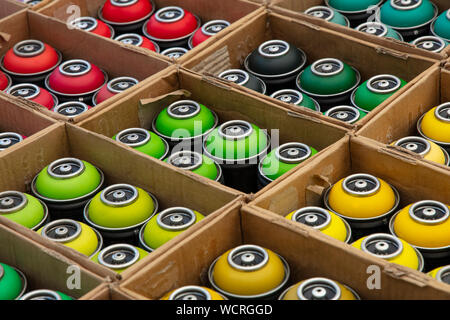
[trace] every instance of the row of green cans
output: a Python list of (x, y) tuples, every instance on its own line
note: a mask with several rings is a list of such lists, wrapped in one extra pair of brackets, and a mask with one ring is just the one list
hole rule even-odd
[(253, 191), (266, 185), (279, 177), (303, 161), (315, 155), (317, 150), (302, 143), (297, 142), (289, 143), (275, 147), (270, 153), (270, 138), (267, 132), (256, 125), (244, 120), (232, 120), (219, 125), (218, 116), (210, 109), (204, 105), (191, 100), (182, 100), (174, 103), (161, 111), (153, 121), (152, 130), (156, 133), (140, 128), (130, 128), (122, 131), (113, 137), (115, 140), (155, 158), (162, 160), (173, 166), (184, 169), (243, 191)]

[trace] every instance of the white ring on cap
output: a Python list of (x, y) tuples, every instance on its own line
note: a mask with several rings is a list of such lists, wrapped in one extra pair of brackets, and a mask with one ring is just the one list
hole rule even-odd
[[(330, 299), (328, 300), (339, 300), (341, 296), (341, 290), (339, 286), (338, 286), (336, 282), (326, 278), (313, 278), (306, 280), (301, 284), (300, 285), (297, 290), (297, 295), (300, 300), (309, 300), (309, 299), (305, 297), (304, 293), (306, 289), (308, 289), (312, 286), (319, 285), (317, 286), (323, 285), (329, 287), (330, 287), (335, 291), (335, 295)], [(325, 295), (324, 293), (323, 296), (314, 298), (319, 299), (326, 297), (326, 290), (322, 287), (318, 287), (325, 291)]]

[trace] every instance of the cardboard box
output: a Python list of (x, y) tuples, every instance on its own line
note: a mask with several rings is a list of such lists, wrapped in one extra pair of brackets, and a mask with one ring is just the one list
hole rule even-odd
[[(210, 74), (217, 75), (226, 69), (243, 67), (244, 59), (263, 42), (270, 39), (280, 39), (290, 42), (305, 51), (309, 65), (320, 58), (331, 57), (340, 59), (355, 67), (361, 72), (362, 82), (377, 74), (395, 74), (410, 83), (379, 106), (367, 116), (356, 123), (354, 127), (361, 127), (382, 110), (392, 101), (406, 91), (424, 75), (428, 68), (439, 62), (435, 60), (397, 51), (389, 48), (374, 44), (314, 25), (309, 22), (286, 17), (270, 12), (261, 14), (248, 20), (246, 24), (217, 41), (206, 50), (182, 65), (184, 67), (202, 74)], [(286, 104), (254, 92), (254, 95), (268, 99), (282, 105)], [(316, 112), (318, 119), (328, 119), (328, 118)]]
[[(425, 76), (412, 87), (407, 94), (401, 96), (376, 116), (363, 128), (357, 132), (357, 134), (377, 141), (385, 145), (389, 145), (401, 138), (408, 136), (420, 136), (417, 130), (417, 123), (424, 114), (433, 108), (443, 103), (450, 101), (450, 71), (435, 67), (429, 74)], [(427, 160), (423, 160), (423, 157), (400, 147), (383, 146), (399, 155), (413, 159), (420, 159), (434, 165), (448, 170), (448, 167)]]
[[(30, 11), (25, 11), (4, 20), (0, 23), (0, 57), (18, 42), (27, 39), (37, 39), (47, 43), (63, 53), (63, 61), (76, 58), (85, 59), (106, 71), (110, 79), (120, 76), (131, 76), (141, 81), (136, 87), (144, 85), (145, 80), (153, 76), (158, 77), (158, 73), (171, 65), (167, 61), (148, 55), (146, 51), (138, 50), (134, 48), (117, 46), (115, 43), (101, 37), (78, 30), (68, 30), (65, 24), (55, 19)], [(98, 105), (85, 113), (71, 120), (77, 122), (89, 116), (130, 93), (133, 89), (119, 94)], [(61, 120), (67, 120), (67, 117), (61, 116), (28, 100), (30, 107), (37, 109), (48, 115)], [(13, 102), (19, 99), (11, 96)]]
[[(356, 30), (328, 22), (322, 19), (310, 16), (304, 13), (304, 11), (314, 6), (325, 6), (325, 2), (322, 0), (273, 0), (270, 6), (270, 9), (283, 15), (299, 19), (327, 28), (352, 36), (359, 39), (390, 48), (397, 51), (408, 53), (441, 60), (446, 58), (450, 53), (450, 47), (447, 47), (447, 49), (439, 54), (416, 48), (411, 44), (389, 38), (382, 38), (357, 31)], [(433, 3), (437, 5), (440, 13), (449, 8), (448, 0), (432, 0)]]
[[(140, 127), (150, 129), (153, 120), (163, 108), (180, 99), (192, 99), (200, 102), (215, 111), (219, 118), (219, 124), (231, 120), (242, 119), (258, 125), (261, 129), (267, 129), (270, 135), (273, 129), (279, 130), (280, 143), (299, 141), (322, 151), (343, 137), (347, 131), (336, 125), (328, 124), (320, 120), (296, 113), (278, 106), (258, 97), (243, 93), (240, 90), (190, 72), (185, 70), (174, 70), (159, 80), (155, 81), (140, 89), (135, 91), (130, 95), (94, 116), (80, 123), (80, 126), (103, 135), (110, 137), (127, 128)], [(145, 105), (139, 111), (139, 102)], [(195, 176), (201, 180), (207, 180), (206, 178)], [(181, 170), (172, 167), (172, 170)]]
[[(284, 216), (297, 209), (307, 206), (320, 206), (322, 202), (322, 194), (324, 190), (341, 179), (355, 173), (368, 173), (383, 179), (397, 188), (400, 194), (400, 208), (417, 201), (428, 199), (447, 202), (450, 196), (450, 175), (447, 170), (432, 166), (427, 163), (394, 153), (369, 139), (362, 137), (351, 137), (346, 141), (340, 141), (334, 145), (325, 153), (318, 156), (308, 164), (270, 190), (255, 199), (250, 205)], [(434, 186), (437, 180), (443, 182), (438, 186)]]
[[(283, 217), (289, 213), (306, 206), (323, 206), (323, 194), (326, 189), (341, 179), (356, 173), (364, 173), (371, 174), (384, 180), (392, 185), (398, 190), (400, 198), (399, 210), (412, 203), (423, 200), (434, 200), (447, 203), (450, 196), (450, 175), (448, 169), (438, 168), (421, 161), (399, 154), (392, 153), (389, 149), (366, 138), (360, 137), (351, 137), (348, 142), (341, 141), (333, 146), (327, 153), (317, 157), (307, 165), (252, 202), (250, 206), (258, 208), (267, 214), (271, 212)], [(410, 269), (408, 273), (415, 276), (421, 274)], [(328, 243), (332, 244), (336, 240), (330, 239)], [(436, 186), (436, 181), (441, 182)], [(348, 247), (353, 251), (358, 250)], [(310, 229), (312, 233), (317, 231)], [(450, 292), (448, 286), (446, 291)]]
[(5, 0), (1, 2), (0, 3), (0, 21), (16, 13), (26, 9), (28, 7), (27, 6), (15, 0)]
[(19, 233), (0, 223), (0, 262), (17, 268), (24, 273), (28, 283), (27, 292), (33, 290), (44, 289), (57, 290), (77, 299), (108, 280), (81, 266), (75, 261), (55, 250), (40, 243), (35, 242)]
[[(25, 148), (19, 148), (15, 151), (0, 157), (0, 191), (15, 190), (29, 193), (32, 180), (44, 167), (56, 159), (68, 157), (75, 157), (89, 162), (101, 169), (105, 176), (105, 186), (117, 183), (128, 183), (139, 187), (153, 194), (159, 202), (159, 211), (176, 206), (184, 206), (198, 211), (207, 216), (214, 216), (214, 212), (239, 198), (241, 194), (213, 183), (209, 183), (199, 179), (195, 176), (176, 171), (158, 161), (145, 157), (138, 152), (124, 149), (116, 142), (72, 125), (60, 123), (54, 129), (41, 135)], [(122, 278), (112, 271), (92, 262), (83, 255), (71, 249), (43, 238), (35, 232), (29, 230), (1, 216), (0, 224), (5, 225), (28, 238), (71, 259), (81, 266), (101, 275), (116, 279)], [(166, 249), (162, 247), (154, 252), (127, 271), (132, 274), (134, 267), (138, 269), (148, 261), (155, 258)], [(184, 238), (183, 234), (171, 241), (176, 242)], [(204, 225), (202, 220), (198, 225)], [(199, 227), (195, 224), (194, 229)]]
[(80, 300), (103, 300), (101, 301), (110, 300), (118, 300), (123, 301), (136, 300), (136, 297), (132, 296), (121, 291), (116, 283), (104, 283), (99, 286), (82, 297), (81, 296)]
[(30, 109), (24, 105), (12, 103), (3, 92), (0, 92), (0, 133), (5, 132), (14, 132), (26, 137), (23, 141), (0, 152), (0, 157), (13, 152), (28, 145), (33, 143), (40, 134), (52, 130), (55, 126), (56, 121), (49, 117), (48, 117), (37, 111)]
[[(238, 0), (217, 1), (203, 0), (153, 0), (157, 9), (167, 6), (179, 6), (189, 11), (201, 18), (202, 24), (211, 20), (225, 20), (233, 24), (211, 39), (206, 41), (186, 54), (181, 58), (176, 62), (183, 62), (199, 53), (203, 49), (207, 48), (210, 45), (217, 39), (222, 37), (243, 23), (245, 17), (254, 15), (258, 12), (264, 11), (261, 7), (252, 1)], [(98, 10), (106, 0), (56, 0), (53, 4), (40, 11), (42, 13), (49, 16), (54, 17), (65, 22), (68, 20), (72, 13), (67, 12), (69, 6), (76, 5), (81, 9), (81, 16), (87, 16), (98, 17)], [(169, 60), (166, 56), (154, 54)]]
[[(236, 205), (219, 215), (201, 230), (191, 234), (185, 241), (178, 243), (140, 270), (133, 276), (120, 283), (121, 291), (142, 299), (158, 299), (168, 292), (186, 285), (198, 285), (209, 286), (207, 274), (209, 267), (214, 260), (228, 250), (243, 244), (255, 244), (272, 250), (286, 259), (290, 267), (291, 275), (288, 285), (292, 285), (302, 280), (314, 277), (327, 277), (350, 286), (364, 299), (450, 299), (450, 292), (447, 286), (427, 276), (367, 255), (357, 250), (352, 250), (339, 241), (331, 241), (322, 234), (301, 226), (296, 226), (284, 219), (253, 207)], [(371, 290), (367, 288), (368, 267), (380, 267), (381, 290)]]

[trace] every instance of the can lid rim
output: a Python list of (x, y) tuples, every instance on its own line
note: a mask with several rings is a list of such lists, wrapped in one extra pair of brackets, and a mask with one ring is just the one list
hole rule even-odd
[(331, 222), (331, 216), (328, 210), (322, 208), (320, 207), (310, 206), (298, 210), (293, 214), (291, 220), (298, 223), (298, 219), (303, 216), (312, 214), (313, 215), (320, 214), (324, 216), (325, 216), (325, 220), (322, 224), (314, 226), (307, 225), (313, 228), (318, 230), (322, 230), (328, 226)]
[[(194, 211), (188, 208), (184, 207), (171, 207), (159, 213), (158, 213), (156, 218), (158, 226), (166, 230), (171, 231), (176, 231), (185, 230), (190, 227), (197, 222), (197, 217)], [(187, 215), (189, 216), (189, 220), (185, 223), (181, 225), (172, 226), (167, 224), (163, 221), (163, 218), (174, 213), (182, 214)]]
[[(50, 222), (43, 227), (41, 231), (41, 235), (45, 238), (51, 241), (61, 243), (65, 243), (70, 242), (75, 239), (81, 235), (82, 229), (80, 222), (74, 220), (68, 219), (61, 219)], [(65, 224), (70, 225), (75, 227), (75, 231), (74, 234), (68, 237), (59, 239), (52, 238), (48, 236), (47, 231), (51, 228), (52, 228), (57, 226), (61, 224)]]
[[(206, 23), (201, 27), (202, 33), (208, 36), (213, 36), (217, 34), (217, 33), (230, 26), (230, 24), (228, 21), (224, 20), (213, 20)], [(224, 26), (222, 25), (226, 26), (220, 30), (216, 32), (211, 32), (206, 29), (208, 28), (215, 25), (219, 25)]]
[[(404, 248), (403, 243), (396, 237), (388, 234), (382, 233), (375, 233), (377, 234), (372, 234), (368, 236), (362, 241), (361, 246), (362, 251), (363, 251), (372, 255), (375, 256), (382, 258), (386, 260), (394, 258), (398, 256), (403, 252)], [(398, 249), (394, 252), (388, 255), (380, 255), (372, 252), (368, 249), (368, 245), (372, 242), (378, 240), (384, 240), (384, 242), (392, 242), (396, 244)]]
[[(29, 40), (25, 40), (21, 41), (14, 45), (13, 50), (13, 51), (17, 56), (24, 57), (33, 57), (38, 55), (44, 52), (45, 48), (45, 44), (42, 41), (33, 39), (27, 39)], [(21, 46), (29, 44), (27, 45), (34, 44), (35, 44), (39, 46), (38, 50), (34, 52), (27, 53), (21, 52), (17, 49)]]
[(323, 20), (330, 21), (335, 17), (335, 11), (329, 7), (325, 6), (313, 6), (305, 11), (305, 14), (319, 18), (323, 19), (323, 18), (313, 13), (320, 10), (328, 12), (330, 15)]
[(177, 289), (172, 292), (168, 299), (169, 300), (178, 300), (175, 298), (180, 295), (185, 293), (192, 292), (197, 292), (204, 295), (206, 299), (204, 300), (212, 300), (212, 297), (208, 290), (202, 287), (198, 286), (192, 286), (194, 285), (190, 286), (185, 286)]
[(320, 284), (321, 283), (331, 287), (335, 290), (335, 295), (330, 299), (328, 300), (339, 300), (341, 297), (341, 290), (339, 286), (338, 286), (336, 282), (329, 279), (320, 277), (315, 277), (317, 278), (312, 278), (308, 279), (301, 283), (297, 289), (297, 295), (300, 300), (309, 300), (308, 298), (304, 296), (304, 290), (308, 287), (316, 284)]
[[(114, 244), (112, 245), (107, 247), (101, 250), (98, 255), (98, 260), (100, 264), (112, 269), (119, 269), (126, 268), (134, 264), (138, 261), (140, 257), (140, 253), (139, 252), (134, 246), (127, 244)], [(129, 250), (133, 255), (134, 253), (133, 258), (129, 261), (125, 263), (119, 264), (111, 264), (105, 261), (104, 256), (112, 251), (116, 250), (120, 250), (120, 249), (124, 250)]]
[[(97, 19), (94, 18), (89, 16), (85, 16), (74, 19), (70, 23), (71, 25), (75, 27), (85, 31), (90, 32), (94, 30), (98, 27), (98, 23)], [(81, 27), (79, 27), (79, 23), (81, 23), (84, 21), (88, 21), (92, 22), (92, 25), (85, 28)]]

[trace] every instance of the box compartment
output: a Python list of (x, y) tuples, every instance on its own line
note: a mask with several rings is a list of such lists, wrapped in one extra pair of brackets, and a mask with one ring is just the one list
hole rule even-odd
[[(114, 141), (69, 124), (59, 123), (56, 128), (38, 137), (28, 146), (7, 154), (0, 158), (0, 191), (14, 190), (30, 193), (30, 185), (35, 175), (43, 168), (54, 160), (67, 157), (75, 157), (89, 162), (102, 170), (105, 176), (105, 187), (117, 183), (128, 183), (139, 187), (153, 194), (159, 202), (159, 212), (169, 207), (184, 206), (198, 211), (207, 216), (214, 216), (214, 212), (238, 199), (241, 194), (215, 184), (210, 184), (178, 171), (171, 170), (169, 166), (143, 156), (138, 152), (122, 148)], [(1, 216), (0, 224), (5, 225), (28, 238), (73, 260), (79, 265), (99, 274), (119, 279), (126, 274), (125, 272), (120, 275), (92, 262), (85, 256), (71, 249), (43, 238), (35, 232), (25, 228)], [(164, 246), (154, 252), (127, 271), (131, 274), (164, 251)], [(184, 232), (171, 242), (177, 242), (185, 237)], [(196, 223), (193, 229), (199, 228)], [(203, 220), (197, 224), (203, 225)]]
[[(357, 134), (377, 141), (383, 144), (389, 145), (401, 138), (408, 136), (420, 136), (417, 130), (417, 123), (424, 114), (433, 108), (443, 103), (450, 101), (450, 71), (436, 67), (413, 86), (408, 92), (397, 99), (384, 110), (377, 115), (363, 128), (357, 132)], [(386, 146), (395, 152), (417, 159), (424, 159), (419, 155), (408, 151), (402, 148)], [(449, 167), (438, 164), (427, 160), (422, 160), (434, 165), (449, 170)]]
[(30, 109), (24, 105), (11, 102), (6, 94), (0, 92), (0, 133), (7, 132), (15, 132), (27, 137), (23, 141), (0, 152), (0, 157), (6, 154), (30, 144), (32, 144), (36, 137), (56, 126), (56, 122), (54, 119), (50, 118), (35, 110)]
[(27, 292), (33, 290), (44, 289), (57, 290), (77, 299), (95, 288), (101, 284), (110, 280), (94, 273), (90, 270), (77, 264), (77, 262), (40, 243), (37, 243), (0, 223), (0, 261), (16, 268), (23, 272), (27, 279), (28, 285)]
[[(153, 0), (157, 9), (167, 6), (179, 6), (191, 12), (199, 17), (203, 23), (213, 20), (226, 20), (233, 24), (212, 39), (207, 41), (206, 44), (202, 44), (190, 51), (176, 62), (186, 61), (190, 57), (194, 56), (216, 40), (243, 23), (246, 17), (254, 15), (257, 12), (263, 12), (262, 7), (252, 1), (234, 0), (221, 1), (197, 0)], [(87, 16), (98, 17), (98, 11), (105, 1), (103, 0), (55, 0), (52, 5), (48, 6), (40, 11), (40, 13), (53, 17), (65, 22), (69, 19), (71, 15), (68, 11), (69, 6), (78, 6), (80, 10), (81, 16)], [(157, 55), (168, 59), (162, 55)]]
[[(273, 0), (269, 8), (283, 15), (307, 21), (322, 27), (331, 29), (350, 36), (376, 44), (391, 48), (397, 51), (413, 54), (440, 60), (445, 59), (450, 53), (450, 47), (447, 47), (442, 53), (433, 53), (425, 50), (419, 49), (408, 43), (392, 39), (381, 38), (357, 31), (354, 29), (328, 22), (322, 19), (313, 17), (303, 13), (308, 9), (315, 6), (325, 6), (325, 2), (322, 0)], [(444, 0), (433, 0), (432, 2), (437, 5), (440, 13), (449, 8), (448, 1)]]
[[(336, 241), (328, 241), (327, 237), (318, 232), (314, 232), (302, 227), (295, 227), (280, 217), (265, 213), (255, 208), (237, 204), (210, 221), (209, 225), (193, 234), (184, 241), (173, 246), (157, 259), (150, 263), (120, 284), (122, 290), (141, 299), (158, 299), (168, 292), (185, 285), (199, 285), (208, 286), (208, 268), (216, 258), (228, 250), (242, 244), (255, 244), (272, 250), (286, 259), (291, 268), (291, 277), (287, 285), (292, 285), (307, 278), (320, 276), (336, 280), (351, 287), (364, 299), (449, 299), (450, 292), (445, 284), (440, 283), (425, 275), (369, 256), (357, 250), (350, 250), (343, 244)], [(379, 267), (382, 286), (380, 290), (371, 290), (366, 286), (369, 276), (368, 267)]]
[[(134, 127), (142, 127), (150, 130), (153, 120), (163, 108), (180, 99), (193, 99), (207, 106), (217, 113), (219, 120), (219, 124), (229, 120), (241, 119), (254, 123), (263, 129), (267, 129), (269, 134), (276, 133), (273, 129), (279, 130), (280, 143), (292, 142), (296, 141), (304, 143), (319, 150), (323, 150), (345, 136), (347, 131), (339, 126), (331, 124), (316, 118), (290, 111), (268, 101), (248, 94), (244, 94), (238, 89), (184, 70), (174, 70), (162, 78), (136, 91), (131, 95), (108, 108), (103, 110), (95, 116), (80, 123), (81, 127), (109, 137), (113, 136), (122, 130)], [(139, 103), (149, 106), (139, 108)]]
[[(145, 52), (126, 47), (117, 46), (114, 42), (79, 30), (68, 30), (66, 24), (59, 21), (31, 11), (24, 11), (0, 22), (0, 28), (4, 36), (0, 38), (0, 56), (4, 55), (10, 48), (20, 41), (28, 39), (38, 39), (54, 47), (63, 54), (63, 61), (71, 59), (85, 59), (103, 69), (108, 75), (110, 79), (120, 76), (132, 76), (141, 82), (135, 87), (117, 95), (100, 104), (83, 114), (72, 119), (71, 122), (77, 122), (89, 116), (130, 93), (137, 87), (142, 86), (148, 78), (153, 76), (158, 77), (158, 73), (171, 65), (166, 61), (155, 56), (150, 56)], [(29, 105), (48, 115), (60, 120), (67, 120), (69, 119), (27, 100)], [(10, 97), (14, 101), (20, 98)]]
[[(329, 57), (337, 58), (355, 67), (361, 72), (362, 82), (377, 74), (395, 74), (410, 83), (379, 106), (367, 116), (356, 123), (354, 127), (361, 127), (382, 110), (392, 101), (406, 91), (415, 83), (423, 77), (431, 66), (438, 64), (437, 60), (426, 58), (413, 54), (408, 54), (351, 37), (313, 24), (309, 22), (286, 17), (279, 14), (269, 12), (261, 14), (250, 19), (245, 25), (222, 38), (212, 45), (205, 51), (183, 64), (183, 67), (199, 73), (216, 76), (226, 69), (235, 68), (241, 68), (246, 57), (263, 42), (270, 39), (280, 39), (290, 42), (305, 51), (309, 64), (319, 59)], [(268, 99), (282, 105), (286, 104), (254, 92), (254, 95)], [(318, 118), (323, 119), (329, 118), (315, 112)]]

